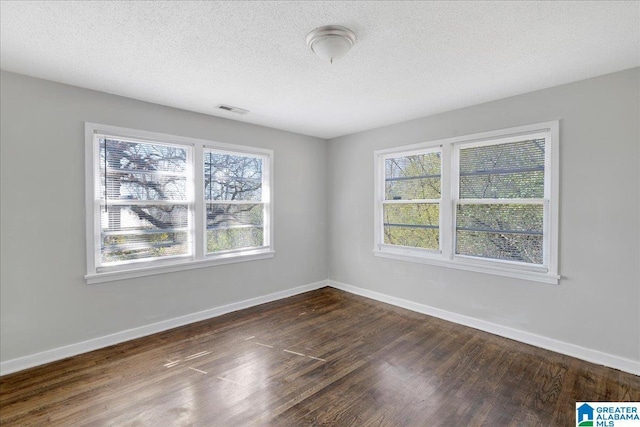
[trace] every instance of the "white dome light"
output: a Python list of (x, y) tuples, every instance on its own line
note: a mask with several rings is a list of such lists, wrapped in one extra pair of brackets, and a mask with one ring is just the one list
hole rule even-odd
[(342, 58), (351, 48), (355, 42), (356, 38), (355, 33), (349, 29), (341, 26), (330, 25), (317, 28), (310, 32), (306, 39), (309, 47), (316, 55), (325, 60), (329, 60), (332, 63), (334, 59)]

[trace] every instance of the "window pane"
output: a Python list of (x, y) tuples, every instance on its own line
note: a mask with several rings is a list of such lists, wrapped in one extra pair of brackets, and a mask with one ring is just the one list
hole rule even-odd
[(409, 204), (385, 204), (383, 207), (385, 225), (390, 224), (428, 225), (437, 227), (439, 223), (439, 204), (413, 203)]
[(404, 200), (427, 199), (440, 199), (441, 180), (439, 176), (434, 178), (407, 179), (387, 181), (385, 184), (385, 200)]
[(459, 204), (457, 207), (457, 229), (467, 228), (498, 231), (527, 232), (531, 234), (542, 234), (543, 230), (543, 204)]
[(457, 205), (456, 244), (456, 253), (458, 254), (538, 264), (543, 264), (543, 224), (544, 210), (543, 205), (524, 205), (520, 204), (490, 205), (474, 205)]
[(385, 200), (439, 199), (441, 192), (441, 181), (440, 177), (441, 169), (441, 157), (440, 152), (434, 152), (423, 154), (399, 157), (395, 158), (389, 158), (385, 160)]
[(386, 204), (383, 206), (384, 224), (384, 243), (386, 244), (406, 246), (438, 250), (439, 248), (439, 204)]
[[(178, 176), (138, 173), (134, 173), (123, 171), (109, 171), (107, 178), (107, 185), (106, 189), (109, 200), (162, 200), (187, 201), (187, 179), (183, 176)], [(104, 177), (101, 177), (101, 199), (104, 199)]]
[(439, 249), (439, 230), (437, 229), (396, 226), (388, 226), (384, 225), (384, 244), (413, 247), (436, 250)]
[(545, 139), (536, 139), (510, 143), (460, 149), (460, 198), (544, 198), (544, 189)]
[(542, 252), (543, 240), (542, 236), (499, 233), (483, 233), (464, 231), (458, 231), (456, 237), (457, 241), (456, 246), (456, 253), (462, 255), (468, 255), (487, 258), (512, 261), (517, 261), (534, 264), (542, 265), (543, 261)]
[(141, 206), (129, 205), (127, 206), (108, 206), (107, 211), (101, 208), (101, 241), (102, 263), (107, 264), (113, 262), (172, 256), (189, 254), (190, 243), (188, 237), (188, 205), (160, 206)]
[(187, 150), (183, 148), (153, 143), (135, 142), (110, 138), (98, 138), (100, 173), (98, 194), (102, 200), (106, 198), (110, 200), (168, 200), (185, 201), (187, 192), (186, 186)]
[(263, 204), (239, 204), (209, 203), (207, 207), (207, 253), (253, 247), (260, 247), (264, 245), (263, 232), (264, 212), (264, 208)]
[(209, 152), (205, 152), (204, 163), (205, 200), (262, 201), (262, 159), (257, 157)]
[[(186, 172), (187, 152), (185, 148), (154, 143), (136, 142), (117, 139), (111, 137), (107, 138), (99, 138), (98, 141), (100, 153), (100, 163), (101, 172), (104, 174), (105, 161), (108, 169), (116, 171), (153, 172), (177, 174), (182, 174)], [(105, 148), (106, 147), (107, 157), (105, 160)]]
[(263, 227), (240, 228), (216, 228), (207, 230), (207, 252), (210, 253), (247, 248), (263, 247)]

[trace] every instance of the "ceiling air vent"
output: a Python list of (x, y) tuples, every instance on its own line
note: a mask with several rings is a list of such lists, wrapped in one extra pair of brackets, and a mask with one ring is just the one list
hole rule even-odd
[(250, 111), (236, 107), (231, 106), (222, 104), (220, 104), (215, 107), (218, 109), (235, 113), (240, 114), (246, 114)]

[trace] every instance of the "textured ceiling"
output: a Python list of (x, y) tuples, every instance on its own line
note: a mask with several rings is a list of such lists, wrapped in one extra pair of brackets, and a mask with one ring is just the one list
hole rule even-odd
[[(565, 2), (422, 2), (316, 1), (266, 2), (110, 1), (94, 2), (0, 2), (1, 69), (170, 106), (325, 138), (330, 138), (612, 72), (640, 65), (640, 5), (639, 1)], [(353, 50), (332, 65), (319, 60), (306, 46), (305, 37), (312, 29), (329, 23), (349, 27), (358, 35)], [(243, 116), (214, 109), (220, 103), (251, 110)]]

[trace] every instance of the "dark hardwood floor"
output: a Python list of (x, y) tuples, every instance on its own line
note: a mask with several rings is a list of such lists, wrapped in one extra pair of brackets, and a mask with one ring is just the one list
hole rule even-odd
[(185, 426), (450, 426), (574, 426), (576, 401), (640, 401), (640, 377), (610, 369), (329, 288), (319, 290), (142, 338), (0, 378), (0, 425)]

